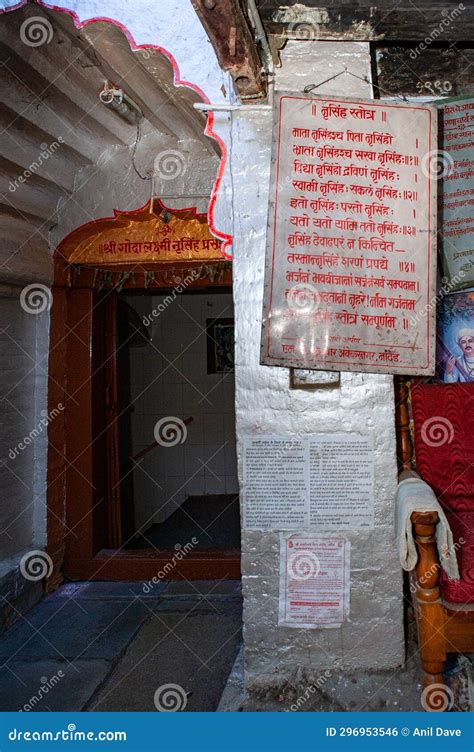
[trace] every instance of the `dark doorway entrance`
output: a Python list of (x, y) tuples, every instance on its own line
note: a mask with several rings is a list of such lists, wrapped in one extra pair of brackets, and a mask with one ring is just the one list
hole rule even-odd
[(123, 292), (119, 295), (117, 352), (122, 521), (124, 547), (134, 550), (152, 550), (189, 556), (193, 552), (238, 553), (240, 548), (240, 525), (235, 436), (233, 349), (233, 305), (231, 289), (208, 287), (173, 295), (169, 290)]

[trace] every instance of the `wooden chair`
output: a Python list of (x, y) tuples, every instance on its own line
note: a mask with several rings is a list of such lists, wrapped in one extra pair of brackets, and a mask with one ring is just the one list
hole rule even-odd
[[(420, 653), (424, 674), (424, 684), (428, 710), (448, 710), (450, 705), (434, 691), (430, 694), (431, 685), (444, 685), (443, 671), (448, 653), (474, 652), (474, 383), (440, 384), (433, 385), (415, 381), (409, 385), (402, 379), (398, 379), (396, 388), (398, 449), (400, 468), (404, 476), (414, 468), (416, 456), (416, 471), (433, 490), (446, 514), (454, 537), (461, 581), (449, 580), (440, 565), (436, 543), (436, 527), (439, 521), (437, 512), (412, 513), (412, 522), (418, 557), (412, 590), (417, 621)], [(409, 402), (411, 406), (413, 432), (410, 431)]]

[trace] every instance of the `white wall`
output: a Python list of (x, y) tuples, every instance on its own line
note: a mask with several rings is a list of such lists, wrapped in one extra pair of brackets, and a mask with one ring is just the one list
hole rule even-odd
[(17, 563), (19, 557), (33, 548), (43, 548), (46, 542), (46, 465), (44, 460), (47, 444), (47, 428), (40, 421), (47, 416), (46, 388), (47, 370), (47, 352), (49, 316), (47, 311), (40, 314), (28, 313), (20, 303), (21, 288), (1, 286), (0, 291), (0, 316), (2, 323), (0, 334), (0, 364), (1, 378), (0, 395), (2, 411), (2, 431), (0, 439), (0, 484), (2, 491), (2, 502), (0, 506), (0, 548), (2, 552), (1, 576)]
[[(404, 651), (401, 573), (396, 551), (394, 531), (394, 500), (396, 485), (396, 449), (392, 377), (381, 375), (342, 374), (340, 389), (320, 392), (289, 391), (287, 369), (259, 365), (259, 354), (271, 140), (271, 113), (267, 111), (245, 113), (244, 109), (232, 115), (232, 149), (227, 179), (232, 198), (232, 214), (234, 225), (234, 294), (236, 329), (236, 401), (239, 477), (243, 481), (242, 443), (244, 436), (265, 433), (293, 436), (297, 433), (354, 431), (373, 436), (375, 441), (375, 530), (371, 532), (347, 532), (352, 547), (351, 615), (341, 629), (309, 630), (277, 627), (278, 608), (279, 532), (243, 532), (242, 544), (246, 684), (248, 692), (259, 686), (281, 685), (301, 668), (317, 676), (321, 669), (332, 667), (336, 660), (347, 669), (395, 667), (403, 661)], [(277, 70), (277, 88), (301, 91), (305, 84), (318, 83), (347, 67), (359, 76), (370, 75), (369, 47), (365, 44), (306, 42), (289, 42), (282, 54), (282, 68)], [(316, 90), (321, 93), (370, 97), (370, 87), (358, 79), (344, 75)], [(228, 121), (222, 119), (222, 134), (226, 132)]]
[(143, 458), (134, 473), (136, 525), (144, 531), (150, 524), (163, 521), (191, 495), (233, 494), (238, 492), (236, 456), (234, 396), (234, 373), (207, 374), (206, 319), (233, 318), (232, 294), (211, 294), (182, 294), (169, 306), (164, 305), (165, 296), (128, 296), (127, 300), (143, 318), (151, 316), (153, 310), (162, 312), (153, 318), (153, 339), (151, 344), (142, 348), (130, 347), (131, 396), (134, 401), (134, 410), (131, 415), (133, 451), (134, 455), (154, 441), (154, 426), (159, 420), (176, 417), (182, 420), (193, 416), (184, 443), (174, 446), (159, 446)]
[[(104, 152), (98, 165), (87, 166), (78, 171), (75, 180), (74, 200), (69, 200), (59, 207), (57, 225), (52, 232), (51, 241), (53, 249), (66, 236), (76, 228), (93, 220), (114, 215), (114, 210), (128, 211), (143, 207), (151, 198), (151, 181), (139, 179), (131, 161), (131, 149), (127, 147), (114, 147)], [(140, 155), (137, 159), (139, 168), (143, 174), (150, 168), (156, 155), (166, 150), (177, 151), (182, 157), (185, 168), (183, 174), (176, 179), (164, 181), (155, 180), (154, 195), (186, 195), (185, 199), (167, 199), (166, 205), (176, 209), (195, 205), (199, 212), (206, 213), (208, 198), (192, 200), (188, 194), (210, 195), (219, 164), (219, 157), (210, 155), (199, 141), (191, 139), (181, 140), (164, 136), (156, 130), (140, 141)]]

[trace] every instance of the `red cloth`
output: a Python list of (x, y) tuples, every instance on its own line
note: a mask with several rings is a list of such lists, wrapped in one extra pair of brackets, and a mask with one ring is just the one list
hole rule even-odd
[(443, 571), (440, 580), (441, 592), (445, 600), (457, 604), (474, 603), (474, 383), (461, 383), (446, 385), (428, 385), (419, 383), (412, 387), (411, 396), (415, 442), (416, 468), (422, 479), (430, 485), (446, 513), (456, 542), (461, 538), (465, 541), (457, 545), (457, 556), (461, 578), (459, 582), (449, 580)]
[(460, 581), (449, 580), (443, 569), (441, 573), (440, 586), (442, 595), (445, 601), (456, 604), (474, 604), (474, 512), (447, 514), (448, 521), (452, 531), (456, 545), (460, 577)]
[(474, 382), (442, 385), (432, 385), (416, 384), (411, 391), (411, 398), (414, 423), (416, 467), (422, 479), (430, 485), (442, 506), (448, 511), (474, 511)]

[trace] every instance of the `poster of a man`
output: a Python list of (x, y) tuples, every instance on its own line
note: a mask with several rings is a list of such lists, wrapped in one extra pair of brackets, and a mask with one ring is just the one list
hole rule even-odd
[(474, 382), (474, 292), (467, 292), (446, 295), (438, 307), (437, 338), (437, 354), (438, 378), (445, 383), (459, 383)]
[(462, 352), (461, 356), (457, 358), (453, 355), (449, 357), (446, 366), (444, 380), (447, 384), (459, 381), (463, 382), (474, 381), (474, 329), (464, 328), (459, 330), (457, 337), (457, 344)]

